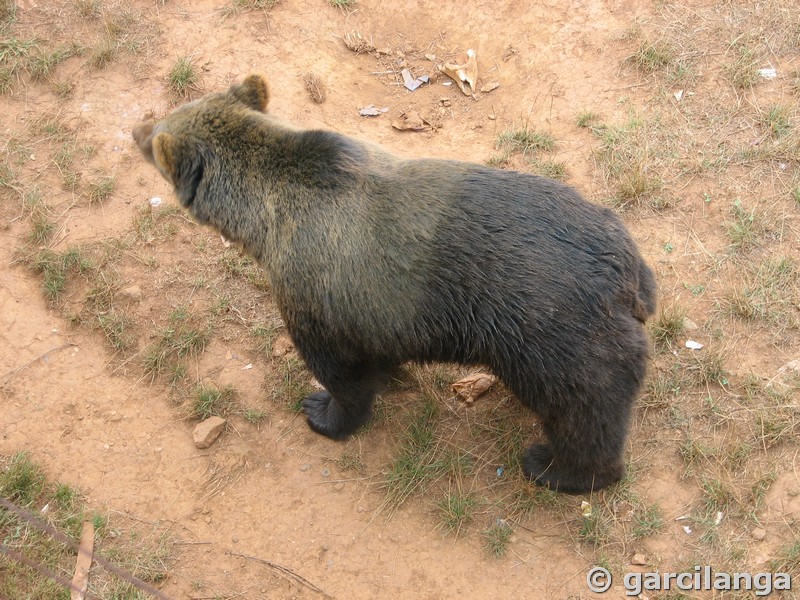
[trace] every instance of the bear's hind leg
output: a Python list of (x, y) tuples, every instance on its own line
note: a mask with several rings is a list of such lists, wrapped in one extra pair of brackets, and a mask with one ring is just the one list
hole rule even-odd
[(355, 431), (371, 417), (371, 407), (375, 396), (389, 379), (389, 370), (366, 363), (346, 367), (338, 366), (335, 371), (324, 368), (317, 364), (310, 365), (319, 382), (324, 386), (325, 390), (311, 394), (304, 399), (303, 406), (309, 426), (316, 432), (334, 439), (343, 439)]

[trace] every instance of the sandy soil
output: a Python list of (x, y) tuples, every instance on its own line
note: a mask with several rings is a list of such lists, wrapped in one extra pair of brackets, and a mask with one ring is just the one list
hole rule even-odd
[[(363, 475), (340, 469), (336, 462), (345, 447), (309, 432), (302, 417), (275, 407), (259, 426), (234, 416), (226, 433), (210, 450), (196, 450), (191, 438), (194, 422), (185, 419), (168, 386), (145, 379), (135, 360), (113, 353), (97, 331), (72, 325), (66, 318), (82, 299), (70, 294), (59, 308), (47, 303), (36, 275), (20, 263), (18, 252), (28, 232), (14, 209), (5, 210), (0, 235), (0, 372), (4, 385), (0, 418), (0, 453), (29, 449), (50, 475), (79, 487), (91, 504), (165, 530), (176, 541), (170, 574), (162, 589), (171, 598), (317, 598), (320, 594), (241, 554), (282, 564), (336, 598), (590, 598), (584, 575), (598, 558), (576, 538), (581, 498), (566, 499), (567, 513), (535, 515), (516, 529), (510, 551), (500, 560), (485, 555), (477, 528), (457, 537), (440, 529), (428, 503), (414, 497), (395, 512), (382, 511), (384, 497), (377, 484), (391, 457), (393, 432), (381, 427), (346, 443), (361, 450), (367, 467)], [(253, 70), (265, 71), (272, 84), (272, 111), (303, 126), (330, 128), (379, 143), (402, 155), (446, 157), (483, 162), (493, 155), (498, 132), (526, 121), (558, 139), (554, 158), (567, 163), (568, 181), (599, 202), (606, 190), (593, 162), (597, 141), (575, 126), (575, 116), (586, 108), (599, 112), (608, 123), (624, 119), (632, 105), (644, 106), (651, 92), (637, 73), (619, 67), (632, 48), (624, 35), (636, 19), (653, 15), (656, 3), (613, 0), (470, 3), (423, 1), (390, 3), (364, 0), (350, 13), (318, 0), (284, 0), (271, 9), (224, 16), (222, 0), (131, 1), (127, 4), (140, 12), (154, 29), (146, 55), (128, 57), (99, 70), (85, 67), (85, 57), (73, 57), (58, 67), (58, 80), (74, 83), (72, 95), (63, 101), (47, 83), (32, 83), (0, 101), (2, 137), (22, 136), (38, 116), (55, 114), (98, 150), (80, 166), (85, 179), (102, 170), (116, 176), (114, 195), (100, 205), (88, 203), (60, 186), (46, 149), (33, 146), (25, 170), (40, 174), (39, 186), (59, 217), (53, 248), (123, 236), (153, 195), (174, 204), (169, 185), (141, 160), (130, 138), (131, 129), (148, 116), (165, 114), (176, 102), (163, 79), (178, 56), (190, 55), (202, 73), (199, 93), (222, 88)], [(192, 280), (210, 276), (204, 267), (227, 251), (219, 237), (178, 218), (176, 236), (131, 250), (119, 270), (122, 285), (140, 285), (144, 299), (130, 310), (144, 339), (178, 305), (203, 311), (212, 304), (215, 290), (193, 288)], [(639, 489), (662, 509), (668, 521), (661, 535), (618, 553), (623, 557), (640, 550), (675, 566), (695, 555), (696, 547), (675, 520), (696, 497), (671, 456), (661, 461), (652, 424), (640, 413), (632, 443), (647, 465), (638, 482)], [(252, 350), (252, 342), (233, 314), (190, 370), (192, 378), (235, 385), (246, 405), (265, 406), (278, 368)], [(625, 218), (671, 294), (698, 271), (691, 258), (667, 258), (661, 248), (683, 222), (645, 212)], [(402, 87), (396, 74), (375, 75), (407, 64), (415, 75), (436, 73), (427, 53), (448, 61), (462, 61), (468, 48), (477, 50), (482, 84), (497, 80), (499, 87), (472, 100), (440, 78), (412, 93)], [(733, 359), (733, 370), (761, 370), (766, 376), (797, 355), (796, 339), (777, 347), (757, 337)], [(771, 490), (762, 518), (776, 523), (800, 517), (797, 474), (788, 468)], [(253, 288), (238, 306), (245, 323), (276, 317), (267, 291)], [(400, 132), (389, 126), (393, 117), (414, 109), (438, 126), (433, 132)], [(341, 36), (358, 30), (386, 55), (354, 54), (343, 45)], [(318, 105), (308, 97), (301, 75), (315, 72), (325, 84), (326, 100)], [(38, 2), (21, 3), (20, 20), (60, 19)], [(777, 534), (751, 553), (752, 565), (763, 563), (786, 537)], [(358, 109), (369, 104), (390, 109), (386, 115), (360, 118)], [(680, 193), (700, 199), (704, 186), (688, 178)], [(691, 318), (702, 322), (710, 306), (699, 302)], [(494, 516), (488, 510), (481, 514), (484, 528)], [(619, 586), (606, 597), (623, 597)], [(92, 37), (91, 27), (76, 35)]]

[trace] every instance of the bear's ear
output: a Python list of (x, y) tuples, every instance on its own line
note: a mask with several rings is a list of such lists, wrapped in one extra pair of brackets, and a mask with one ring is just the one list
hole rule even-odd
[(260, 112), (265, 112), (269, 99), (269, 87), (266, 79), (262, 74), (255, 73), (246, 77), (241, 84), (232, 86), (230, 91), (234, 97), (249, 107)]
[(182, 204), (188, 207), (193, 201), (204, 171), (204, 161), (199, 148), (196, 143), (167, 133), (159, 133), (152, 139), (152, 148), (153, 162), (160, 171), (173, 185), (177, 195)]

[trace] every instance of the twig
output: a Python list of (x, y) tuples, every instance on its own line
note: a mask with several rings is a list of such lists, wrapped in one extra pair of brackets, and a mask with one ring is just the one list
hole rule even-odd
[(25, 364), (10, 372), (3, 381), (2, 385), (6, 385), (12, 378), (22, 371), (38, 361), (44, 358), (50, 354), (59, 350), (65, 349), (65, 348), (78, 346), (78, 343), (66, 342), (47, 351)]
[(263, 564), (296, 581), (321, 594), (327, 598), (335, 598), (306, 579), (286, 567), (265, 559), (249, 555), (229, 551), (226, 553), (232, 556), (239, 557)]
[(71, 600), (85, 600), (88, 587), (88, 583), (89, 573), (93, 558), (94, 536), (94, 527), (92, 521), (84, 521), (82, 529), (81, 537), (74, 575), (71, 584)]

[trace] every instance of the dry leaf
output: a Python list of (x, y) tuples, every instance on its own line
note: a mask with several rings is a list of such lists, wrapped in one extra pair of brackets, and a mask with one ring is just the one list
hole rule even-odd
[(424, 131), (432, 128), (431, 124), (426, 120), (417, 113), (419, 112), (411, 110), (404, 113), (392, 121), (392, 127), (399, 130)]
[(459, 398), (467, 404), (472, 404), (474, 400), (487, 391), (497, 380), (495, 376), (484, 373), (474, 373), (452, 384), (452, 388)]

